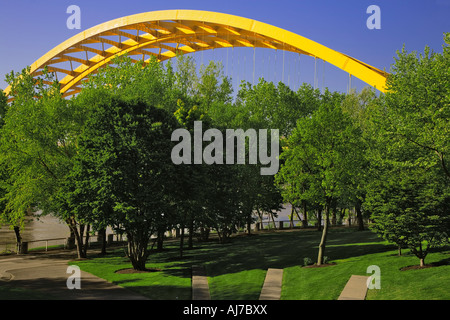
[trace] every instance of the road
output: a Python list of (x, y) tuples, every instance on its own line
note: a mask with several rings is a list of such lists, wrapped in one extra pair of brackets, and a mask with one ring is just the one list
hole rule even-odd
[(83, 271), (81, 271), (80, 284), (81, 289), (69, 289), (67, 286), (67, 279), (72, 276), (72, 273), (67, 273), (69, 264), (68, 263), (75, 258), (74, 253), (70, 251), (60, 251), (56, 253), (41, 253), (22, 255), (9, 255), (0, 257), (0, 285), (10, 285), (14, 287), (32, 290), (40, 293), (43, 299), (72, 300), (147, 300), (147, 299), (124, 288), (111, 283)]

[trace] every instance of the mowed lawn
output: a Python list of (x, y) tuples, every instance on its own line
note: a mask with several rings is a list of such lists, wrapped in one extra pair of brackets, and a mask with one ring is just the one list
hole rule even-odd
[(399, 300), (432, 299), (450, 299), (450, 291), (448, 287), (450, 280), (450, 248), (446, 247), (429, 254), (425, 262), (437, 265), (426, 269), (401, 271), (402, 267), (417, 265), (420, 261), (405, 248), (402, 256), (398, 256), (396, 248), (382, 240), (370, 231), (359, 232), (353, 229), (341, 228), (330, 230), (327, 248), (325, 254), (333, 265), (319, 268), (303, 268), (304, 258), (316, 259), (321, 233), (314, 230), (305, 230), (265, 232), (250, 236), (240, 236), (233, 238), (231, 243), (219, 244), (215, 240), (203, 243), (195, 243), (194, 249), (184, 251), (184, 256), (180, 259), (177, 242), (167, 242), (162, 252), (152, 252), (148, 260), (147, 267), (155, 271), (146, 273), (120, 274), (115, 271), (132, 267), (121, 249), (116, 249), (105, 256), (95, 256), (91, 254), (91, 259), (71, 262), (78, 265), (84, 270), (153, 299), (174, 300), (191, 300), (191, 265), (202, 264), (206, 266), (212, 300), (257, 300), (268, 268), (284, 268), (282, 294), (281, 298), (285, 300), (336, 300), (351, 275), (370, 275), (367, 271), (368, 267), (374, 265), (380, 268), (381, 289), (372, 289), (368, 291), (367, 299)]

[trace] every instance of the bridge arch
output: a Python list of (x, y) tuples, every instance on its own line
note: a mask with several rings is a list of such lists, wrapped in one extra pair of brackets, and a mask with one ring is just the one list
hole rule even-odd
[[(81, 32), (58, 45), (40, 58), (31, 65), (31, 74), (36, 77), (42, 74), (45, 67), (52, 72), (66, 75), (58, 80), (61, 85), (61, 93), (66, 97), (78, 93), (81, 89), (82, 81), (102, 67), (112, 62), (115, 57), (126, 54), (143, 58), (154, 56), (161, 62), (176, 56), (177, 52), (188, 53), (211, 49), (231, 47), (258, 47), (284, 50), (319, 58), (347, 72), (379, 90), (384, 92), (388, 73), (294, 33), (265, 23), (233, 15), (214, 12), (194, 10), (163, 10), (130, 15), (103, 23)], [(9, 87), (4, 90), (7, 95), (11, 92)]]

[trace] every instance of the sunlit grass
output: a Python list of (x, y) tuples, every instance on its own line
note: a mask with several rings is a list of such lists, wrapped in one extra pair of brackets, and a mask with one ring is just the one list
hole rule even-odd
[(449, 250), (445, 251), (430, 253), (426, 260), (427, 263), (441, 262), (441, 266), (426, 269), (401, 271), (402, 267), (419, 264), (419, 260), (405, 250), (404, 256), (398, 256), (395, 246), (390, 245), (369, 231), (359, 232), (347, 229), (330, 230), (326, 255), (335, 265), (318, 268), (303, 268), (303, 258), (309, 258), (315, 262), (321, 233), (314, 230), (287, 232), (264, 232), (257, 235), (237, 237), (227, 244), (220, 244), (214, 241), (203, 243), (196, 243), (194, 249), (184, 251), (183, 259), (179, 257), (178, 242), (166, 243), (165, 248), (162, 252), (152, 252), (148, 260), (147, 267), (160, 270), (148, 273), (118, 274), (118, 270), (132, 267), (121, 249), (104, 256), (75, 262), (84, 270), (153, 299), (176, 300), (191, 300), (191, 265), (203, 264), (206, 268), (212, 300), (258, 300), (268, 268), (284, 268), (282, 299), (291, 300), (337, 299), (351, 275), (370, 275), (366, 269), (372, 265), (377, 265), (381, 271), (381, 289), (368, 290), (367, 299), (450, 299), (450, 292), (448, 288), (450, 277)]

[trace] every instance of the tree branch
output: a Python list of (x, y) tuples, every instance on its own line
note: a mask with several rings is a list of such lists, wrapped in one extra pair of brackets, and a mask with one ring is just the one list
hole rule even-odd
[(444, 158), (444, 154), (439, 151), (438, 149), (416, 142), (418, 141), (413, 140), (402, 134), (397, 134), (399, 135), (408, 141), (417, 145), (421, 147), (435, 152), (438, 156), (440, 160), (441, 165), (447, 177), (450, 178), (450, 171), (447, 169)]
[(38, 158), (37, 158), (39, 162), (43, 165), (47, 172), (50, 173), (51, 176), (56, 180), (58, 180), (58, 177), (54, 174), (43, 160), (42, 160), (40, 155), (38, 155)]

